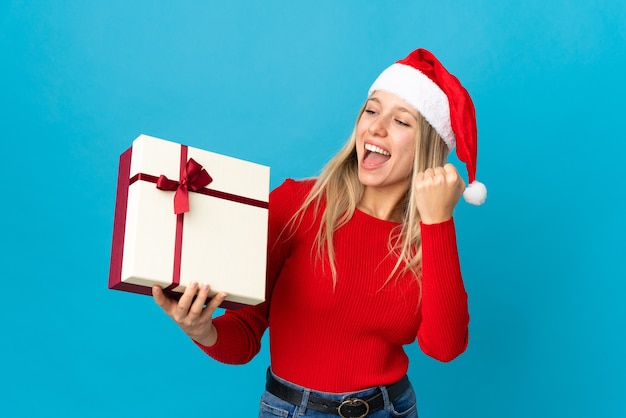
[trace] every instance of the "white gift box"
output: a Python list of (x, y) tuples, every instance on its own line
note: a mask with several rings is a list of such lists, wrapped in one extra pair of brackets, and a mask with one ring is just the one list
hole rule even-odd
[[(269, 167), (141, 134), (120, 157), (109, 281), (109, 288), (150, 295), (152, 285), (158, 284), (172, 297), (179, 297), (191, 281), (210, 284), (212, 295), (223, 291), (229, 295), (222, 307), (234, 307), (258, 304), (265, 299), (265, 290), (269, 183)], [(194, 162), (210, 175), (210, 183), (193, 192), (190, 165)], [(191, 189), (187, 192), (188, 211), (176, 215), (174, 201), (176, 197), (178, 211), (184, 210), (185, 188)], [(162, 181), (173, 191), (156, 188)]]

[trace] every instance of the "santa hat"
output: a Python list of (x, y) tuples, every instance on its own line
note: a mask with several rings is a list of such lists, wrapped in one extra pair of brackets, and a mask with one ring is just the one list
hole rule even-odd
[(383, 71), (370, 87), (368, 95), (380, 89), (396, 95), (412, 105), (431, 125), (442, 138), (451, 151), (456, 145), (458, 159), (465, 163), (468, 173), (469, 184), (463, 194), (465, 201), (475, 205), (480, 205), (486, 200), (486, 187), (476, 180), (477, 132), (475, 109), (469, 94), (456, 77), (449, 73), (431, 52), (424, 49), (417, 49), (403, 59), (398, 61)]

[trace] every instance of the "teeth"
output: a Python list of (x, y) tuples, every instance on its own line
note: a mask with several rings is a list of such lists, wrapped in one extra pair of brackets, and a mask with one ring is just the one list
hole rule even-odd
[(365, 144), (365, 149), (369, 151), (373, 152), (387, 156), (390, 156), (390, 153), (386, 151), (381, 148), (371, 144)]

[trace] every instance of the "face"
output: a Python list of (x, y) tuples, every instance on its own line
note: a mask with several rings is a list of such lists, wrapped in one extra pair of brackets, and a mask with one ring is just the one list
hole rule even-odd
[(358, 176), (361, 183), (366, 187), (395, 190), (403, 193), (409, 187), (411, 172), (415, 155), (416, 137), (418, 130), (418, 119), (417, 112), (406, 102), (395, 95), (384, 91), (376, 91), (367, 101), (364, 112), (359, 119), (356, 126), (356, 148), (358, 160)]

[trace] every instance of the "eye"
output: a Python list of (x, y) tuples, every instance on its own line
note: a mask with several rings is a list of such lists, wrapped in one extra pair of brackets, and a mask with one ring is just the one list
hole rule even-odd
[(373, 115), (377, 113), (372, 109), (368, 108), (367, 108), (364, 111), (364, 113), (366, 113), (370, 115)]
[(408, 123), (404, 122), (404, 121), (399, 119), (395, 119), (395, 122), (401, 126), (405, 127), (409, 127), (412, 126)]

